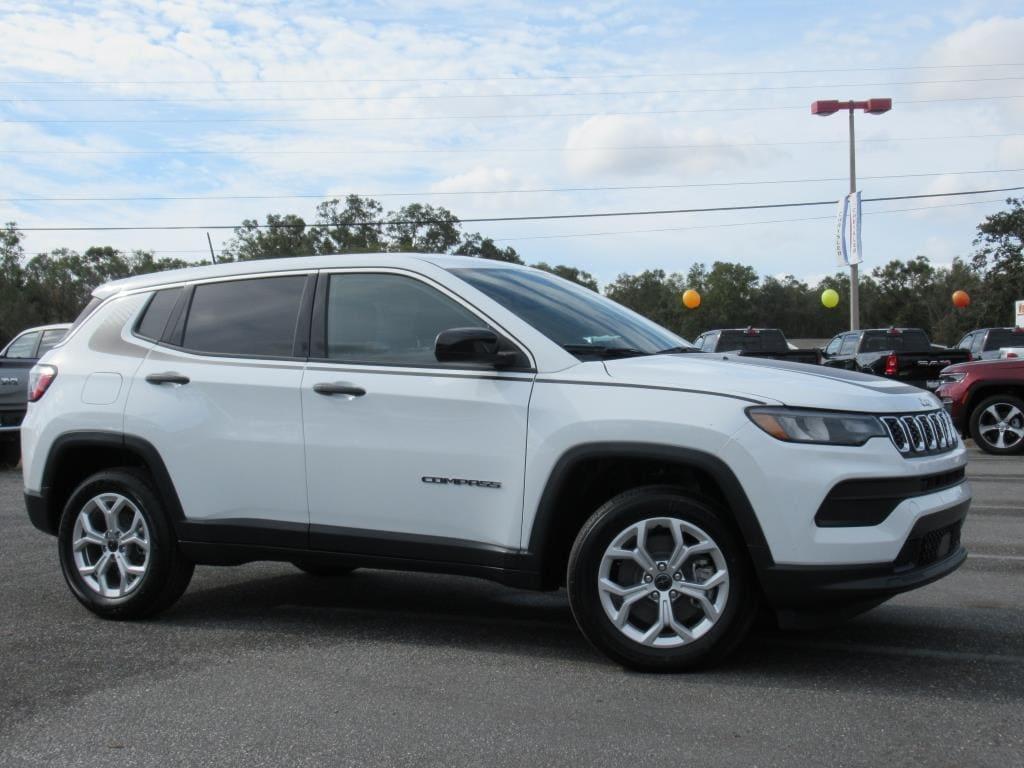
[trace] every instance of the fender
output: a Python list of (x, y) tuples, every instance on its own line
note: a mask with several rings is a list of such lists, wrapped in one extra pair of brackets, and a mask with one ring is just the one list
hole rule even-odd
[(712, 477), (721, 488), (758, 573), (774, 564), (764, 533), (744, 490), (732, 470), (717, 456), (703, 451), (660, 444), (633, 442), (596, 442), (579, 445), (566, 451), (556, 463), (550, 474), (539, 504), (531, 529), (528, 550), (531, 560), (538, 561), (545, 550), (557, 511), (555, 503), (559, 492), (572, 470), (579, 462), (595, 458), (619, 458), (652, 459), (672, 462), (702, 470)]

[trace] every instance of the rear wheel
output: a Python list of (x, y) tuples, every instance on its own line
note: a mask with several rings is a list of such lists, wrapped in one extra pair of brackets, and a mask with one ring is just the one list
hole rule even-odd
[(741, 641), (756, 615), (757, 602), (746, 559), (739, 540), (717, 512), (673, 487), (646, 487), (622, 493), (599, 508), (579, 533), (570, 556), (567, 582), (572, 611), (584, 635), (600, 650), (619, 663), (636, 669), (654, 671), (680, 671), (706, 666), (722, 659)]
[(91, 611), (105, 618), (128, 619), (146, 617), (164, 610), (176, 601), (186, 589), (195, 566), (179, 552), (174, 534), (159, 498), (143, 474), (130, 469), (116, 469), (98, 473), (85, 480), (71, 495), (62, 515), (58, 532), (59, 557), (64, 577), (76, 598)]
[(1004, 455), (1019, 453), (1024, 449), (1024, 400), (1006, 393), (987, 398), (975, 407), (970, 418), (970, 433), (978, 447), (991, 454)]

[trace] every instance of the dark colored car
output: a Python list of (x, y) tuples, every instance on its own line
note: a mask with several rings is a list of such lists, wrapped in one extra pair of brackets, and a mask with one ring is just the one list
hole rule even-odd
[(845, 332), (834, 337), (822, 350), (823, 364), (827, 366), (847, 369), (889, 378), (922, 388), (933, 389), (938, 386), (938, 375), (942, 369), (952, 364), (970, 361), (971, 355), (966, 350), (946, 348), (932, 344), (924, 330), (916, 328), (890, 328)]
[(995, 359), (1000, 359), (1000, 349), (1007, 347), (1024, 347), (1024, 327), (1001, 327), (976, 329), (968, 333), (956, 344), (957, 348), (970, 352), (972, 360)]
[(27, 329), (14, 337), (0, 353), (0, 433), (17, 433), (26, 411), (28, 395), (28, 374), (38, 359), (58, 343), (67, 333), (70, 324), (58, 324)]
[(735, 352), (743, 356), (767, 358), (815, 365), (821, 362), (820, 350), (792, 348), (781, 330), (772, 328), (757, 328), (749, 327), (745, 329), (721, 329), (704, 332), (693, 342), (702, 352)]
[(994, 454), (1011, 454), (1024, 452), (1024, 359), (978, 361), (950, 366), (941, 372), (940, 385), (936, 392), (951, 415), (956, 426), (965, 436), (970, 435), (981, 450)]

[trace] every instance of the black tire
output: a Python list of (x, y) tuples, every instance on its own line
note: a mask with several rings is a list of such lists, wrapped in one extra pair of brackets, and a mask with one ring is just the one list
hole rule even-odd
[[(1011, 455), (1021, 453), (1024, 449), (1024, 439), (1017, 439), (1012, 445), (1001, 447), (995, 444), (997, 432), (985, 429), (982, 420), (986, 415), (986, 410), (995, 406), (999, 414), (1007, 414), (1011, 408), (1015, 408), (1019, 414), (1024, 414), (1024, 399), (1008, 394), (999, 394), (985, 399), (975, 407), (971, 413), (969, 424), (969, 431), (977, 446), (985, 452), (996, 455)], [(1010, 421), (1014, 428), (1024, 430), (1024, 416), (1016, 416)], [(1006, 438), (1004, 433), (1004, 443)]]
[[(116, 468), (94, 474), (78, 486), (68, 499), (62, 514), (58, 534), (59, 559), (64, 577), (75, 597), (88, 609), (99, 616), (110, 619), (136, 619), (152, 616), (170, 607), (187, 590), (195, 565), (180, 553), (172, 527), (157, 493), (152, 487), (146, 474), (130, 468)], [(118, 493), (133, 503), (144, 519), (149, 535), (149, 558), (145, 573), (133, 589), (123, 597), (105, 597), (87, 584), (74, 561), (73, 538), (76, 519), (89, 500), (103, 493)]]
[[(644, 671), (687, 671), (712, 665), (727, 656), (745, 636), (757, 614), (759, 600), (748, 559), (739, 537), (719, 512), (677, 488), (668, 486), (647, 486), (622, 493), (601, 506), (580, 530), (569, 557), (567, 586), (572, 612), (582, 632), (593, 645), (616, 662), (633, 669)], [(605, 551), (614, 538), (634, 523), (657, 517), (679, 519), (700, 529), (713, 539), (724, 559), (729, 574), (729, 593), (719, 618), (703, 635), (688, 643), (674, 648), (656, 648), (644, 645), (628, 637), (614, 625), (602, 606), (598, 588), (599, 568)]]
[(327, 579), (347, 576), (357, 569), (354, 567), (336, 565), (301, 562), (294, 562), (296, 568), (305, 573), (314, 577)]

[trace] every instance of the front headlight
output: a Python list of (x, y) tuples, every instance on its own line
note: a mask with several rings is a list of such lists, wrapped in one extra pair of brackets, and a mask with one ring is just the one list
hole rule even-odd
[(766, 433), (782, 441), (803, 443), (860, 446), (872, 437), (887, 437), (887, 432), (877, 417), (867, 414), (807, 410), (779, 407), (753, 407), (746, 410), (749, 418)]
[(939, 381), (944, 384), (947, 383), (956, 383), (966, 379), (967, 373), (965, 372), (954, 372), (950, 373), (944, 373), (940, 374)]

